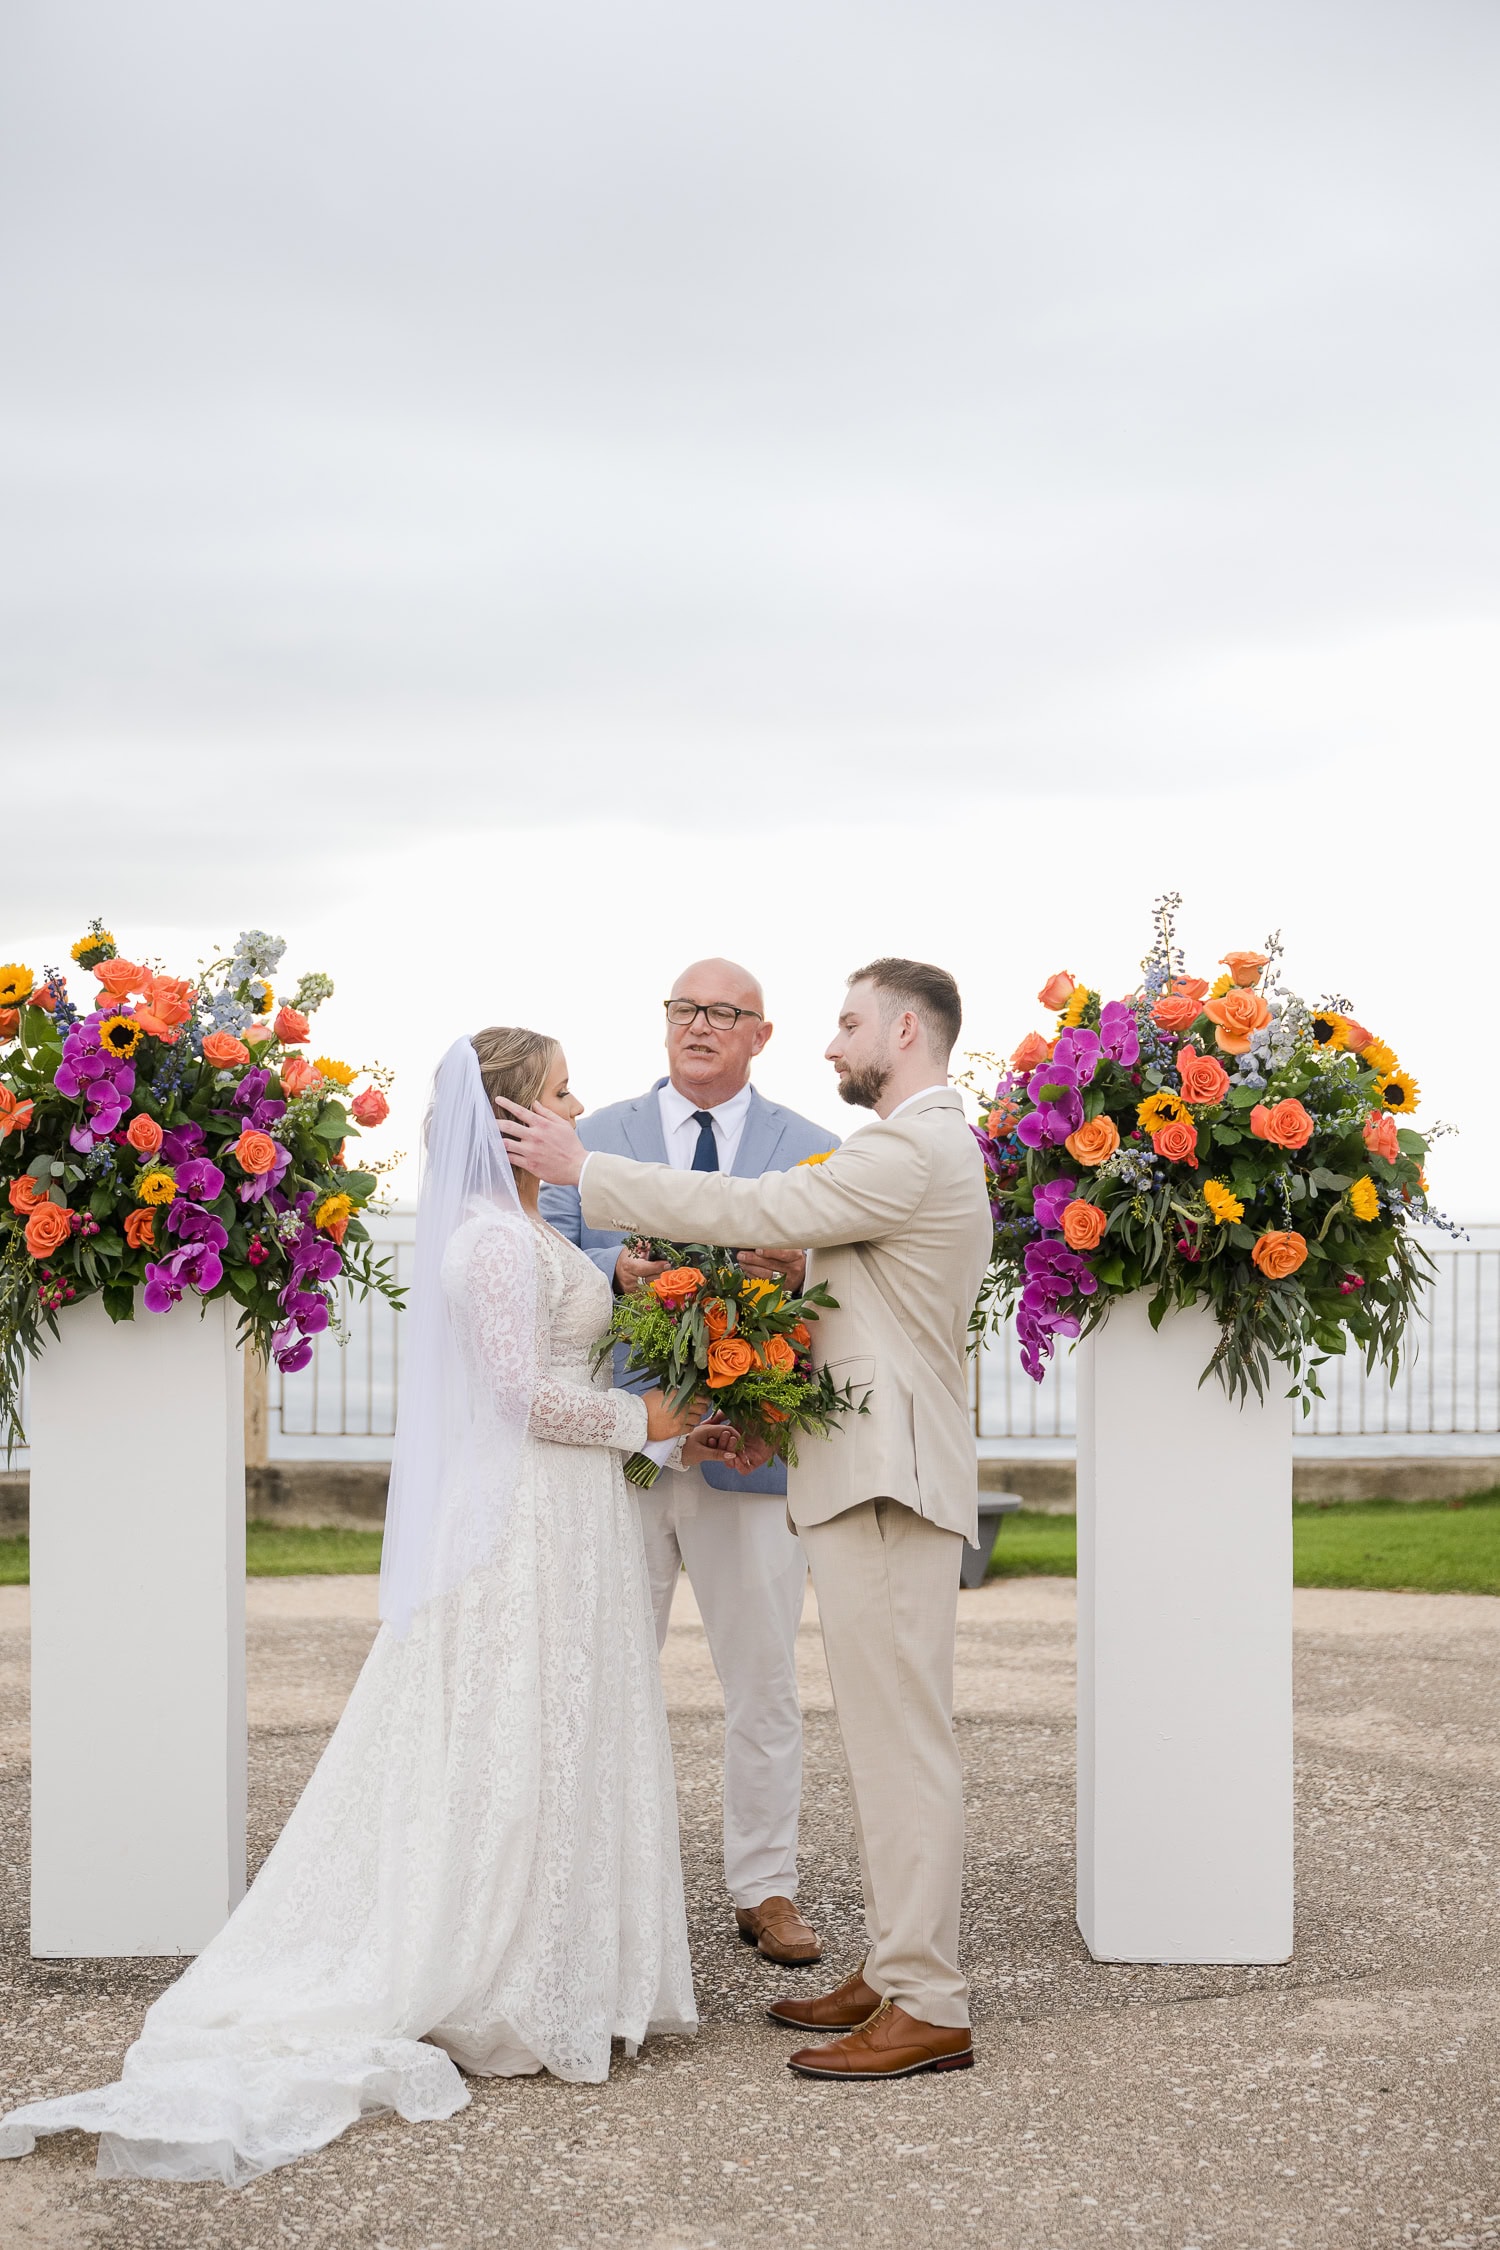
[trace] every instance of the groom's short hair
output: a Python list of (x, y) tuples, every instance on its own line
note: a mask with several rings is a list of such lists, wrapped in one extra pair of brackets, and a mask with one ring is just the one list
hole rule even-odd
[(882, 996), (883, 1012), (890, 1014), (901, 1008), (910, 1009), (921, 1020), (934, 1052), (947, 1057), (957, 1040), (962, 1022), (961, 998), (955, 979), (948, 972), (932, 964), (896, 957), (882, 957), (853, 972), (847, 981), (851, 985), (868, 980)]

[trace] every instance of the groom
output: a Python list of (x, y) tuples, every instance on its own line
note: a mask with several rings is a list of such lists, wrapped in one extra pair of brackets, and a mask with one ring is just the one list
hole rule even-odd
[[(748, 1475), (722, 1455), (717, 1463), (661, 1474), (652, 1488), (636, 1491), (660, 1644), (665, 1642), (675, 1589), (684, 1567), (694, 1592), (725, 1701), (723, 1820), (725, 1878), (741, 1935), (772, 1962), (800, 1966), (820, 1959), (819, 1936), (795, 1905), (803, 1739), (796, 1671), (796, 1638), (804, 1603), (808, 1558), (786, 1520), (786, 1468), (774, 1461)], [(578, 1130), (585, 1147), (689, 1172), (726, 1173), (749, 1180), (838, 1146), (836, 1138), (797, 1113), (763, 1099), (750, 1081), (751, 1066), (773, 1034), (759, 980), (731, 961), (711, 957), (683, 969), (665, 1003), (667, 1076), (641, 1095), (588, 1114)], [(619, 1292), (634, 1289), (666, 1270), (663, 1263), (636, 1257), (619, 1228), (585, 1224), (576, 1187), (548, 1186), (541, 1192), (542, 1217), (587, 1254)], [(794, 1293), (803, 1285), (804, 1252), (791, 1252), (774, 1264), (747, 1249), (740, 1254), (747, 1270), (767, 1279), (775, 1272)]]
[(811, 1273), (839, 1302), (814, 1328), (816, 1359), (868, 1397), (868, 1413), (847, 1418), (826, 1443), (805, 1442), (789, 1483), (789, 1508), (809, 1557), (852, 1789), (870, 1948), (860, 1969), (824, 1999), (774, 2006), (772, 2020), (844, 2035), (792, 2055), (790, 2067), (807, 2076), (867, 2080), (970, 2065), (967, 1987), (957, 1964), (963, 1833), (961, 1774), (952, 1728), (953, 1659), (961, 1543), (976, 1536), (977, 1476), (966, 1367), (967, 1325), (989, 1255), (992, 1230), (980, 1155), (947, 1072), (962, 1017), (958, 989), (947, 972), (913, 960), (880, 959), (853, 975), (828, 1050), (843, 1099), (876, 1115), (826, 1162), (754, 1181), (676, 1172), (585, 1149), (569, 1126), (548, 1111), (515, 1109), (502, 1127), (514, 1157), (547, 1182), (579, 1186), (584, 1221), (683, 1239), (811, 1245)]

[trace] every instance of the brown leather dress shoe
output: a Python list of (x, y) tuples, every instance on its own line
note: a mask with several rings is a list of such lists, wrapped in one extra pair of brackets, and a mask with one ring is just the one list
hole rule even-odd
[(801, 2030), (833, 2033), (853, 2030), (873, 2016), (881, 2004), (881, 1997), (863, 1980), (862, 1971), (857, 1971), (831, 1993), (808, 2000), (786, 2000), (766, 2009), (769, 2020)]
[(821, 1943), (815, 1931), (788, 1897), (773, 1895), (751, 1909), (736, 1909), (736, 1919), (741, 1940), (756, 1947), (765, 1958), (782, 1965), (805, 1965), (817, 1962), (821, 1957)]
[(864, 2080), (902, 2077), (923, 2072), (965, 2069), (975, 2064), (969, 2028), (925, 2025), (888, 2000), (867, 2022), (841, 2039), (793, 2053), (788, 2066), (800, 2075), (824, 2079)]

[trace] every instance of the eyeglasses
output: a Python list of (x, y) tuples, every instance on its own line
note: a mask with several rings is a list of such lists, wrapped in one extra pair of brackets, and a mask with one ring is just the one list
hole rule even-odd
[(687, 998), (670, 999), (664, 1005), (668, 1023), (675, 1027), (685, 1027), (693, 1025), (700, 1013), (711, 1027), (724, 1031), (732, 1030), (742, 1016), (749, 1016), (759, 1020), (764, 1020), (759, 1011), (737, 1008), (725, 1003), (703, 1004)]

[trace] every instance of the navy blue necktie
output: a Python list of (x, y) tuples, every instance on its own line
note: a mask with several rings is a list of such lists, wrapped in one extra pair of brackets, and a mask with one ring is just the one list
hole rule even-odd
[(720, 1168), (711, 1112), (696, 1109), (692, 1114), (699, 1127), (699, 1137), (691, 1168), (698, 1172), (717, 1172)]

